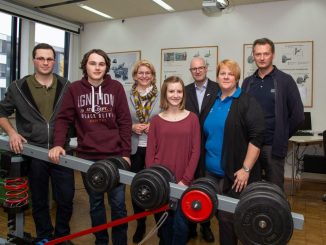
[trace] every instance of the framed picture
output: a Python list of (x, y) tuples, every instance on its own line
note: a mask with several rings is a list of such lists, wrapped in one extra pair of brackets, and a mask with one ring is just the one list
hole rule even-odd
[(208, 65), (208, 71), (207, 75), (211, 80), (216, 81), (216, 69), (218, 57), (218, 46), (203, 46), (201, 47), (196, 47), (174, 48), (169, 48), (161, 49), (161, 83), (168, 77), (173, 75), (181, 77), (185, 84), (186, 85), (193, 82), (193, 79), (189, 70), (192, 58), (197, 57), (203, 57)]
[[(305, 107), (313, 107), (313, 41), (296, 41), (294, 42), (275, 42), (275, 55), (273, 63), (279, 69), (291, 75), (295, 81), (298, 87), (301, 97), (303, 103)], [(254, 59), (252, 53), (252, 44), (244, 44), (243, 49), (243, 79), (253, 74), (257, 68), (255, 64)]]
[(126, 90), (129, 90), (134, 82), (133, 79), (132, 74), (132, 70), (135, 63), (137, 61), (141, 59), (141, 51), (128, 51), (126, 52), (119, 52), (107, 53), (111, 61), (111, 67), (109, 73), (113, 79), (117, 80), (124, 86)]

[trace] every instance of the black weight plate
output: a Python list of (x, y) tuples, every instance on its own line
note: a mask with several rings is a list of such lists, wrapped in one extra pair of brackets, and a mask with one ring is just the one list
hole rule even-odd
[(218, 184), (216, 180), (212, 177), (208, 176), (204, 177), (201, 177), (197, 179), (194, 180), (192, 184), (192, 185), (199, 184), (203, 184), (209, 186), (216, 195), (218, 192)]
[(285, 200), (290, 210), (291, 208), (291, 207), (288, 201), (285, 193), (280, 187), (273, 183), (265, 181), (257, 181), (259, 182), (254, 182), (249, 185), (244, 189), (240, 195), (240, 199), (244, 196), (253, 191), (261, 191), (265, 192), (270, 193), (270, 192), (278, 194), (279, 196)]
[(131, 196), (134, 202), (140, 207), (147, 209), (152, 209), (160, 206), (163, 198), (162, 195), (163, 190), (162, 184), (159, 178), (158, 178), (146, 169), (144, 169), (135, 175), (132, 181), (130, 188)]
[(109, 161), (105, 160), (102, 161), (107, 165), (107, 166), (109, 170), (109, 175), (110, 173), (111, 179), (110, 184), (107, 190), (108, 191), (112, 190), (114, 188), (119, 184), (120, 180), (120, 175), (118, 169), (118, 167), (113, 163)]
[(293, 221), (292, 216), (286, 201), (276, 193), (263, 191), (252, 191), (240, 199), (234, 214), (234, 225), (235, 231), (240, 241), (245, 245), (259, 245), (263, 244), (270, 245), (285, 245), (290, 239), (293, 232)]
[(269, 191), (269, 190), (278, 194), (284, 198), (286, 200), (287, 198), (284, 192), (280, 187), (273, 183), (265, 181), (257, 181), (259, 182), (254, 182), (245, 187), (240, 196), (240, 198), (247, 193), (258, 190), (264, 190)]
[(153, 177), (155, 176), (160, 183), (161, 187), (161, 200), (158, 205), (157, 207), (159, 207), (163, 205), (164, 204), (168, 203), (168, 202), (170, 198), (170, 192), (169, 179), (168, 181), (167, 176), (164, 175), (164, 173), (167, 174), (167, 172), (162, 170), (164, 169), (162, 168), (155, 168), (151, 167), (146, 170), (150, 171), (148, 172), (153, 175)]
[(102, 193), (104, 192), (110, 187), (111, 183), (110, 184), (111, 180), (110, 170), (106, 164), (102, 162), (97, 162), (93, 164), (92, 164), (88, 170), (86, 174), (86, 184), (88, 189), (93, 191), (96, 192)]
[(151, 169), (155, 169), (159, 171), (164, 177), (168, 182), (176, 183), (174, 182), (176, 182), (175, 177), (172, 171), (167, 167), (163, 165), (159, 164), (155, 165), (154, 164), (151, 168)]
[(151, 175), (152, 173), (153, 177), (157, 178), (160, 183), (161, 187), (161, 197), (162, 197), (161, 201), (159, 205), (160, 206), (168, 202), (170, 197), (170, 192), (169, 179), (168, 181), (169, 176), (168, 172), (169, 170), (162, 166), (163, 167), (153, 167), (153, 166), (147, 169), (147, 170)]
[(127, 170), (125, 171), (130, 171), (130, 166), (128, 162), (124, 159), (121, 157), (110, 157), (107, 159), (105, 159), (112, 162), (116, 165), (118, 169)]

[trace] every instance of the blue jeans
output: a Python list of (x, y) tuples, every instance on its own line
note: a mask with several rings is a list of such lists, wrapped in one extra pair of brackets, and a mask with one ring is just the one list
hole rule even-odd
[[(36, 228), (37, 239), (41, 240), (45, 238), (59, 237), (67, 235), (70, 233), (69, 223), (72, 215), (73, 209), (74, 185), (74, 174), (73, 170), (62, 166), (37, 159), (30, 158), (28, 174), (29, 184), (32, 196), (32, 213)], [(50, 177), (53, 191), (53, 197), (57, 204), (56, 219), (54, 228), (51, 221), (49, 209), (49, 181)]]
[[(92, 227), (107, 223), (106, 212), (104, 201), (104, 193), (99, 193), (89, 190), (85, 184), (86, 173), (82, 173), (83, 181), (89, 196), (90, 210), (90, 214), (92, 225)], [(108, 194), (108, 200), (111, 207), (111, 216), (112, 220), (123, 218), (127, 216), (127, 212), (125, 202), (125, 185), (120, 184), (115, 188), (106, 194)], [(126, 223), (112, 228), (112, 241), (113, 245), (127, 245), (127, 232), (128, 224)], [(98, 232), (94, 233), (96, 240), (95, 245), (107, 245), (109, 242), (109, 236), (107, 230), (103, 230)]]
[[(178, 203), (176, 211), (174, 211), (170, 210), (167, 218), (164, 223), (161, 227), (158, 232), (158, 235), (160, 239), (159, 245), (186, 245), (188, 239), (189, 227), (189, 222), (182, 212), (180, 205)], [(157, 223), (163, 213), (158, 213), (160, 214), (155, 214), (155, 219)]]

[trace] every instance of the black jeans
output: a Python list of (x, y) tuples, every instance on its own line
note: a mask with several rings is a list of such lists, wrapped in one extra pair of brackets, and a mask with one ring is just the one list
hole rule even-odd
[[(219, 225), (219, 233), (220, 245), (236, 245), (238, 244), (238, 240), (235, 232), (233, 222), (234, 224), (233, 213), (225, 212), (226, 211), (217, 210), (216, 214), (215, 215), (218, 221)], [(224, 177), (220, 177), (212, 173), (207, 172), (206, 175), (212, 177), (216, 179), (218, 183), (218, 194), (227, 196), (225, 192), (224, 194), (223, 191)]]
[(284, 190), (284, 172), (285, 158), (283, 158), (277, 157), (272, 155), (272, 146), (270, 145), (264, 145), (262, 149), (261, 150), (259, 157), (256, 164), (260, 164), (261, 168), (265, 171), (264, 172), (263, 178), (267, 181), (271, 182), (277, 185), (283, 190)]
[[(62, 166), (37, 159), (30, 158), (28, 176), (30, 189), (32, 196), (32, 213), (36, 228), (37, 239), (41, 239), (64, 236), (70, 234), (70, 228), (69, 223), (72, 215), (73, 209), (74, 185), (74, 174), (73, 170)], [(57, 204), (55, 229), (52, 224), (49, 209), (49, 182), (50, 178), (53, 190), (53, 197)]]
[[(132, 155), (131, 156), (131, 171), (135, 173), (137, 173), (145, 168), (145, 161), (146, 151), (146, 147), (138, 147), (136, 153)], [(142, 208), (132, 201), (132, 205), (133, 207), (134, 213), (140, 213), (145, 211), (146, 210)], [(138, 219), (137, 218), (138, 225), (140, 225), (145, 226), (146, 218), (146, 217)]]

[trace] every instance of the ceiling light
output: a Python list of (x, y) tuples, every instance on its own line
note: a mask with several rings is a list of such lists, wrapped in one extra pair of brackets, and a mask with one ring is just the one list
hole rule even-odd
[(172, 7), (161, 0), (151, 0), (153, 1), (162, 7), (166, 10), (170, 12), (176, 11), (172, 8)]
[(113, 19), (114, 18), (106, 14), (95, 9), (83, 4), (78, 4), (79, 6), (80, 7), (91, 12), (101, 16), (109, 19)]

